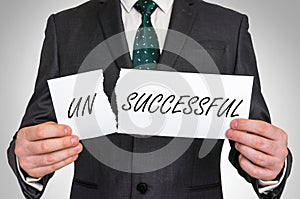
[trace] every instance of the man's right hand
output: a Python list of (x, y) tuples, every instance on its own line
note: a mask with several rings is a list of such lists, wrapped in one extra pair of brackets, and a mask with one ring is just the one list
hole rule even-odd
[(24, 128), (19, 130), (16, 140), (15, 153), (18, 159), (20, 167), (30, 176), (36, 178), (42, 177), (55, 171), (73, 162), (78, 158), (78, 154), (82, 151), (83, 147), (80, 143), (78, 137), (72, 134), (71, 128), (65, 125), (60, 125), (53, 122), (48, 122), (38, 125)]

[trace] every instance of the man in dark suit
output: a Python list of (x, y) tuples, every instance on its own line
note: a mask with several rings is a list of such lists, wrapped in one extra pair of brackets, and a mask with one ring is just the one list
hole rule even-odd
[[(194, 139), (189, 148), (176, 161), (165, 167), (155, 171), (144, 173), (134, 173), (119, 171), (109, 167), (96, 159), (85, 147), (91, 142), (99, 142), (99, 150), (103, 149), (101, 144), (102, 137), (80, 142), (77, 136), (72, 135), (72, 130), (68, 126), (55, 123), (56, 119), (47, 83), (49, 79), (78, 73), (82, 63), (91, 50), (105, 40), (116, 34), (123, 32), (126, 25), (122, 6), (118, 0), (94, 0), (72, 9), (51, 16), (48, 21), (40, 66), (34, 93), (29, 103), (19, 131), (14, 137), (8, 150), (9, 162), (18, 179), (24, 195), (28, 198), (38, 198), (42, 195), (47, 183), (55, 171), (75, 161), (75, 173), (72, 186), (71, 198), (215, 198), (222, 198), (222, 192), (220, 174), (220, 156), (223, 140), (218, 140), (214, 146), (204, 158), (199, 158), (198, 153), (205, 140), (201, 139)], [(198, 0), (176, 0), (171, 2), (172, 8), (170, 15), (169, 29), (178, 31), (189, 36), (202, 45), (212, 58), (221, 74), (254, 75), (254, 82), (250, 114), (250, 119), (239, 119), (232, 121), (231, 128), (227, 132), (227, 136), (231, 141), (231, 150), (229, 158), (238, 171), (247, 181), (251, 183), (260, 198), (280, 198), (291, 169), (291, 154), (287, 148), (287, 136), (284, 131), (270, 124), (269, 114), (261, 92), (256, 63), (250, 36), (248, 32), (248, 22), (246, 16), (230, 10)], [(147, 139), (134, 137), (128, 135), (112, 134), (107, 137), (117, 146), (128, 151), (136, 153), (155, 151), (170, 142), (173, 138), (153, 137)], [(110, 100), (121, 67), (133, 68), (130, 54), (126, 53), (111, 63), (104, 73), (105, 80), (104, 89)], [(169, 66), (180, 72), (199, 72), (180, 56), (163, 50), (159, 59), (159, 63)], [(121, 48), (127, 48), (125, 35), (118, 41)], [(132, 168), (141, 167), (141, 162), (127, 161)], [(167, 34), (165, 41), (165, 47), (174, 42)], [(203, 68), (200, 72), (207, 73), (216, 73), (209, 68)], [(113, 158), (117, 155), (112, 151), (107, 151)], [(164, 5), (155, 0), (162, 11)], [(178, 44), (180, 48), (186, 46), (183, 42)]]

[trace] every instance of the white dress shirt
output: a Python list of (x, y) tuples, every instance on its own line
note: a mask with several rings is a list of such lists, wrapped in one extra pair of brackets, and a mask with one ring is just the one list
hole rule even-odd
[[(130, 55), (132, 57), (133, 48), (135, 36), (137, 30), (141, 24), (142, 20), (142, 17), (139, 11), (134, 8), (134, 4), (135, 4), (137, 0), (120, 0), (121, 4), (122, 18), (123, 22)], [(151, 17), (151, 22), (153, 27), (156, 31), (158, 38), (160, 51), (162, 51), (164, 44), (171, 16), (172, 9), (174, 0), (155, 0), (155, 2), (158, 6), (152, 14)]]
[[(162, 51), (164, 44), (171, 16), (174, 0), (153, 0), (158, 6), (151, 16), (151, 22), (153, 26), (156, 31), (158, 38), (160, 51)], [(123, 22), (128, 46), (130, 53), (131, 58), (132, 56), (135, 34), (140, 25), (142, 20), (141, 15), (137, 10), (133, 7), (137, 0), (120, 0), (121, 4), (122, 18)], [(277, 187), (282, 181), (285, 173), (286, 167), (285, 165), (283, 175), (279, 181), (265, 181), (259, 180), (259, 183), (262, 187), (258, 189), (260, 193), (266, 193), (271, 190)], [(44, 188), (42, 185), (37, 182), (41, 179), (32, 178), (28, 177), (25, 179), (23, 175), (19, 168), (19, 172), (23, 180), (28, 184), (40, 191)]]

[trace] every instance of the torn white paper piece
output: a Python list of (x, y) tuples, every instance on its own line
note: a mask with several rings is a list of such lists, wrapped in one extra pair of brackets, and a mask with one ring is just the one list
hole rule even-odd
[(106, 95), (103, 90), (103, 82), (104, 78), (102, 69), (94, 71), (48, 80), (48, 83), (52, 99), (58, 123), (68, 125), (72, 128), (73, 134), (78, 135), (80, 139), (87, 139), (117, 132), (116, 125), (115, 115), (112, 111), (110, 104)]
[(252, 76), (215, 75), (192, 73), (187, 73), (156, 71), (128, 69), (122, 69), (115, 89), (117, 98), (118, 118), (118, 133), (135, 134), (147, 136), (161, 136), (176, 137), (203, 138), (222, 139), (226, 138), (225, 133), (234, 118), (248, 118), (249, 114), (253, 80)]

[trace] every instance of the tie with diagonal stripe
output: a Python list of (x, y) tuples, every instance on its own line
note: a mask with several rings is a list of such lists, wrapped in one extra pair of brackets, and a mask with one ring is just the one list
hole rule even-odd
[(156, 68), (156, 63), (158, 62), (160, 54), (158, 38), (156, 33), (152, 25), (151, 20), (151, 15), (157, 7), (157, 5), (154, 1), (150, 0), (138, 0), (134, 6), (135, 9), (141, 13), (142, 17), (142, 22), (137, 31), (134, 42), (133, 53), (133, 62), (134, 68), (141, 69), (150, 70)]

